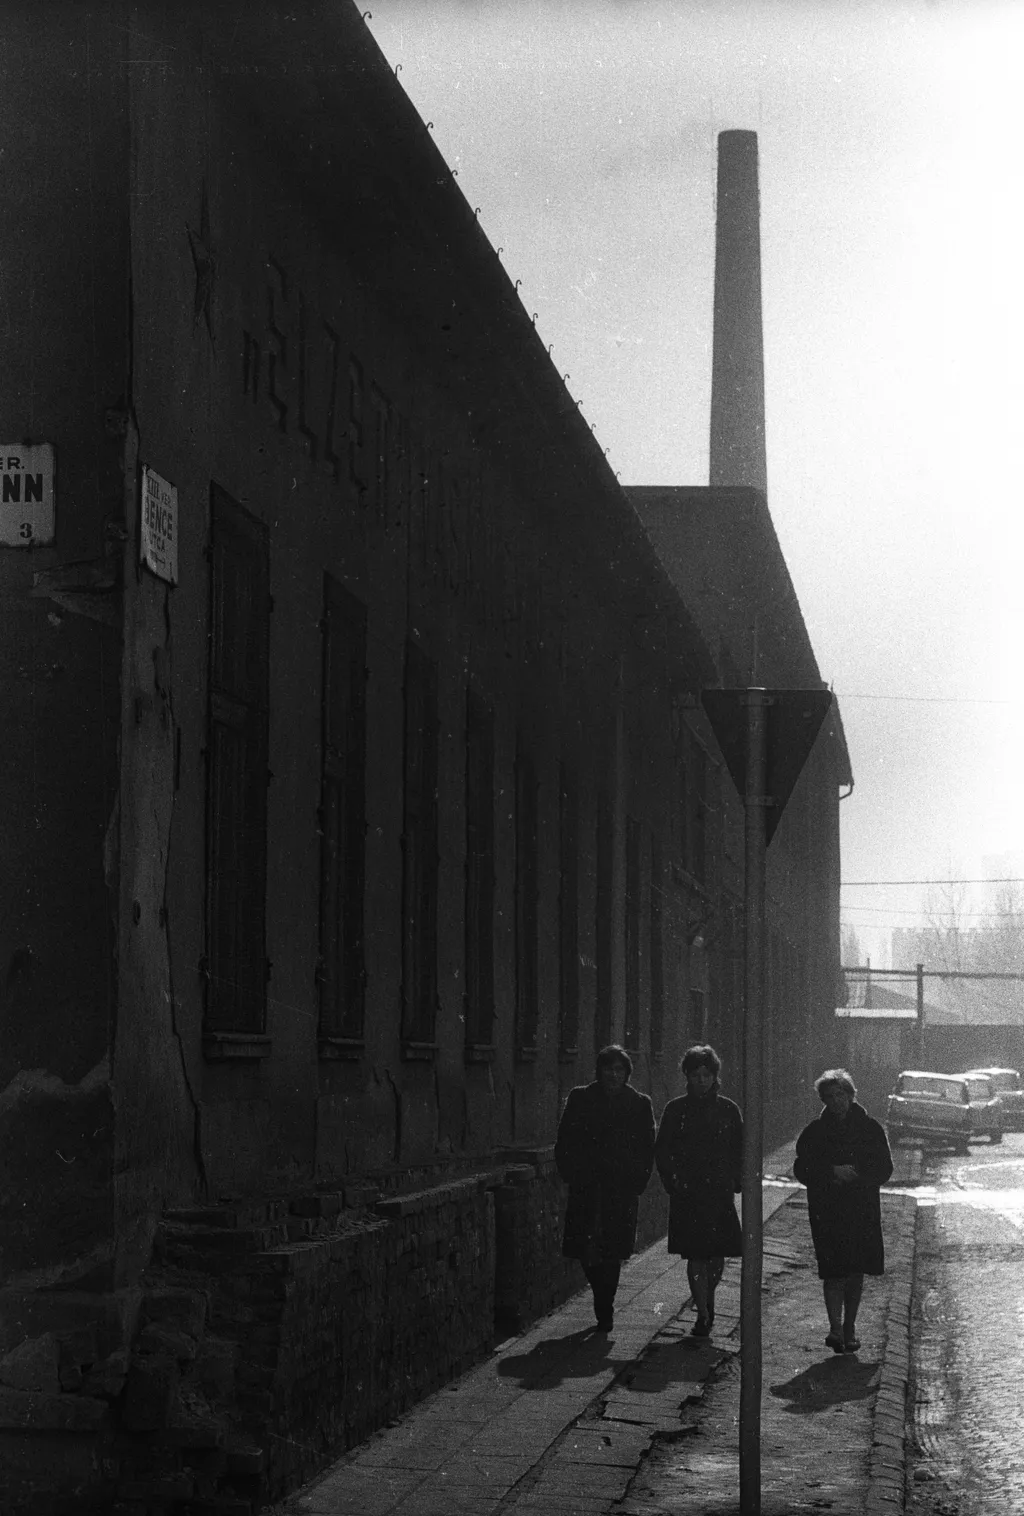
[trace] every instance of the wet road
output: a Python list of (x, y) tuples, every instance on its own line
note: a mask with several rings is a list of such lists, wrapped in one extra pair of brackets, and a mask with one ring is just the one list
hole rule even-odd
[(913, 1415), (908, 1472), (908, 1514), (920, 1516), (1024, 1516), (1024, 1134), (1007, 1134), (1001, 1145), (975, 1144), (968, 1157), (925, 1152), (922, 1176), (912, 1331)]

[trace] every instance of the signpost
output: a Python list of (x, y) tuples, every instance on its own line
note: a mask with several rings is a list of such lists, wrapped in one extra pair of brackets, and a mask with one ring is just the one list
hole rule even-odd
[(739, 1446), (740, 1509), (743, 1516), (760, 1516), (760, 1415), (762, 1380), (761, 1334), (763, 1115), (763, 976), (766, 849), (833, 699), (829, 691), (774, 691), (752, 688), (744, 690), (704, 690), (702, 703), (745, 808), (745, 994), (743, 1035), (744, 1057), (744, 1141), (742, 1175), (741, 1374)]

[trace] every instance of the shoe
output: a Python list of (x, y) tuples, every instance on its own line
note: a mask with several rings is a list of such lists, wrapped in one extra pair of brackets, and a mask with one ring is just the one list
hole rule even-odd
[(613, 1330), (613, 1313), (597, 1317), (595, 1330), (599, 1332), (607, 1332)]
[(847, 1351), (847, 1347), (842, 1338), (829, 1332), (825, 1339), (825, 1345), (831, 1348), (834, 1353), (841, 1354)]
[(706, 1338), (710, 1336), (712, 1323), (710, 1319), (698, 1319), (691, 1329), (690, 1335), (695, 1337)]
[(859, 1339), (854, 1337), (844, 1339), (844, 1351), (848, 1353), (856, 1353), (860, 1347)]

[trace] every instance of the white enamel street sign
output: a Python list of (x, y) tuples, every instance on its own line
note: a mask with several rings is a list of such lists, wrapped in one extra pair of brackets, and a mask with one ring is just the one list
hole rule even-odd
[(54, 538), (54, 493), (55, 457), (53, 445), (47, 443), (28, 446), (14, 444), (0, 444), (0, 545), (25, 548), (53, 543)]
[(178, 525), (178, 496), (176, 488), (148, 467), (143, 467), (142, 474), (140, 543), (140, 560), (157, 576), (173, 585), (178, 581), (177, 547)]

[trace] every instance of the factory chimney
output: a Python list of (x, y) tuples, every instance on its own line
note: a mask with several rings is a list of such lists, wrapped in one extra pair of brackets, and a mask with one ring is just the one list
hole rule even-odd
[(719, 133), (709, 485), (714, 486), (751, 486), (767, 495), (765, 440), (757, 134), (751, 131), (732, 130)]

